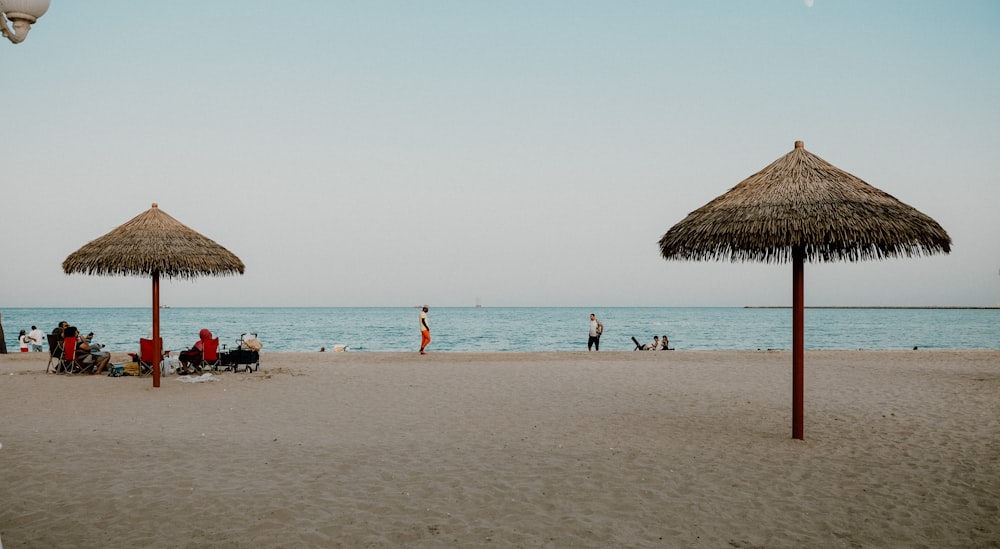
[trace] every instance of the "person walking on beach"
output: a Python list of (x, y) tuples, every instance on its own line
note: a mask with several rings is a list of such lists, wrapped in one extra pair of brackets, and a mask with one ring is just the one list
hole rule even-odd
[(599, 352), (599, 341), (604, 328), (602, 323), (596, 318), (595, 314), (591, 313), (590, 318), (590, 326), (588, 342), (588, 352), (592, 349)]
[(428, 311), (428, 307), (424, 306), (419, 316), (419, 321), (421, 336), (420, 354), (422, 355), (426, 354), (425, 349), (429, 344), (431, 340), (430, 330), (429, 326), (427, 313)]
[(28, 339), (25, 330), (20, 330), (19, 338), (18, 338), (20, 350), (21, 353), (27, 353), (29, 349), (28, 344)]
[(46, 340), (46, 335), (39, 329), (33, 325), (28, 335), (29, 342), (32, 352), (43, 352), (43, 344)]

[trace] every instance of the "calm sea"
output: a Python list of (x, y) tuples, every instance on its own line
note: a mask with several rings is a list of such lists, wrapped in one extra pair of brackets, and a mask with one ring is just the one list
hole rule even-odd
[[(429, 313), (433, 338), (431, 351), (537, 351), (586, 350), (589, 315), (593, 311), (606, 327), (601, 342), (602, 350), (633, 350), (632, 337), (650, 343), (654, 335), (666, 335), (676, 349), (717, 350), (791, 349), (791, 309), (781, 308), (476, 308), (432, 308)], [(211, 329), (230, 348), (244, 333), (256, 333), (267, 351), (312, 351), (344, 344), (354, 351), (415, 351), (419, 345), (418, 308), (170, 308), (161, 310), (161, 332), (166, 349), (190, 348), (202, 327)], [(1000, 349), (1000, 309), (806, 309), (806, 349), (857, 349), (882, 350), (922, 348), (937, 349)], [(36, 325), (47, 333), (63, 319), (85, 332), (90, 332), (111, 351), (133, 351), (151, 329), (151, 310), (146, 308), (11, 308), (0, 310), (8, 352), (18, 352), (18, 331)]]

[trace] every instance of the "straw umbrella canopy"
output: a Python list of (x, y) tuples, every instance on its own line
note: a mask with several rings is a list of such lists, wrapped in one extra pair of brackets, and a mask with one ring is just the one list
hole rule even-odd
[[(239, 258), (219, 244), (188, 227), (160, 209), (154, 202), (151, 208), (103, 236), (88, 243), (65, 259), (62, 265), (65, 274), (78, 273), (105, 276), (151, 276), (153, 284), (153, 301), (152, 305), (154, 356), (161, 356), (159, 332), (159, 277), (190, 279), (205, 275), (222, 276), (244, 274), (245, 266)], [(154, 387), (159, 387), (160, 368), (153, 367)]]
[(950, 252), (951, 239), (942, 227), (933, 219), (804, 149), (803, 141), (796, 141), (793, 150), (697, 210), (669, 229), (658, 242), (662, 257), (669, 260), (719, 260), (793, 263), (793, 438), (803, 439), (802, 412), (804, 304), (803, 262), (881, 259), (901, 256), (910, 257)]

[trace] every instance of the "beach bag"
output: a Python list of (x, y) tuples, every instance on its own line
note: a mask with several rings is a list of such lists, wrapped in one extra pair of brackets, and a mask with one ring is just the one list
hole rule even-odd
[(123, 371), (124, 375), (135, 376), (139, 375), (139, 362), (131, 362), (123, 365)]
[(261, 342), (255, 338), (243, 342), (243, 346), (247, 349), (253, 351), (260, 351), (263, 346)]

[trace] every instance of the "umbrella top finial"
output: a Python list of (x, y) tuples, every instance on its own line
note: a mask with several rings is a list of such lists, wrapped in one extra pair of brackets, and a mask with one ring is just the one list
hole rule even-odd
[(804, 142), (800, 140), (796, 140), (794, 144), (794, 148), (797, 149), (804, 149)]
[(152, 202), (152, 208), (158, 208), (158, 204), (154, 202), (153, 204)]

